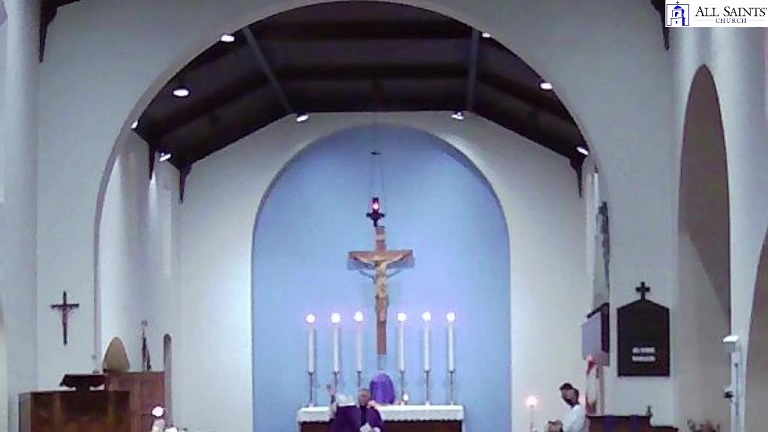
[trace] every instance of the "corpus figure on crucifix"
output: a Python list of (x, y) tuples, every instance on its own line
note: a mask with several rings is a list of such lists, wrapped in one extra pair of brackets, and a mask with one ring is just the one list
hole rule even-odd
[(349, 252), (349, 262), (363, 264), (366, 268), (374, 270), (373, 278), (376, 289), (376, 296), (377, 348), (378, 355), (386, 355), (386, 332), (388, 301), (387, 282), (387, 269), (397, 264), (412, 264), (413, 250), (386, 250), (386, 236), (385, 227), (378, 225), (378, 220), (385, 216), (380, 211), (380, 204), (378, 198), (373, 198), (371, 205), (371, 212), (366, 216), (374, 221), (376, 246), (374, 251), (365, 251)]

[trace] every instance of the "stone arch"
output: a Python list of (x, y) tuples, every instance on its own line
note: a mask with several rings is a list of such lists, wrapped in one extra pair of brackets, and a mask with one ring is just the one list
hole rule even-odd
[(714, 79), (708, 67), (702, 65), (695, 74), (690, 88), (685, 117), (680, 163), (678, 231), (678, 311), (675, 325), (677, 345), (674, 360), (675, 373), (679, 381), (677, 423), (683, 425), (690, 419), (696, 422), (713, 421), (728, 429), (730, 415), (729, 407), (722, 397), (723, 388), (730, 384), (730, 360), (721, 343), (723, 337), (729, 333), (731, 304), (730, 287), (730, 223), (728, 177), (726, 148), (718, 94)]
[[(412, 133), (428, 135), (440, 142), (440, 147), (446, 147), (445, 151), (459, 163), (469, 169), (483, 184), (493, 197), (494, 204), (498, 209), (500, 215), (503, 220), (505, 242), (505, 248), (512, 254), (510, 245), (511, 241), (508, 222), (509, 218), (509, 209), (505, 209), (492, 182), (488, 170), (466, 153), (460, 142), (450, 137), (441, 136), (429, 130), (405, 124), (400, 124), (396, 122), (374, 123), (365, 122), (353, 126), (334, 128), (334, 130), (303, 144), (282, 166), (279, 172), (274, 175), (266, 191), (262, 196), (255, 215), (253, 229), (254, 245), (264, 210), (270, 199), (272, 192), (285, 173), (290, 169), (308, 152), (319, 143), (326, 141), (330, 138), (356, 130), (372, 127), (380, 127), (404, 130)], [(263, 348), (258, 348), (256, 325), (256, 300), (252, 309), (253, 343), (252, 347), (254, 366), (255, 370), (257, 358), (256, 351)], [(252, 297), (256, 299), (261, 288), (257, 287), (256, 271), (256, 258), (254, 254), (251, 266), (251, 283)], [(256, 396), (260, 385), (263, 392), (264, 383), (257, 383), (259, 376), (254, 372), (253, 379), (253, 390), (254, 403), (259, 406)], [(324, 377), (317, 377), (316, 388), (317, 394), (322, 395), (324, 382)], [(418, 394), (419, 388), (415, 378), (410, 380), (409, 391)], [(510, 281), (510, 285), (514, 286), (511, 266), (508, 259), (506, 266)], [(254, 409), (254, 427), (258, 428), (257, 417), (263, 414)], [(514, 391), (510, 386), (510, 394), (506, 397), (513, 401), (516, 396)], [(514, 322), (511, 309), (507, 324), (511, 323), (514, 329)], [(434, 378), (434, 384), (441, 385), (442, 379)], [(390, 308), (390, 322), (394, 321), (393, 312)], [(512, 336), (510, 332), (508, 344), (512, 345)], [(512, 374), (511, 361), (507, 374)], [(505, 376), (505, 371), (495, 371)], [(352, 378), (348, 375), (347, 380), (351, 382)], [(281, 378), (282, 382), (287, 382), (286, 378)], [(434, 389), (434, 393), (442, 392)]]

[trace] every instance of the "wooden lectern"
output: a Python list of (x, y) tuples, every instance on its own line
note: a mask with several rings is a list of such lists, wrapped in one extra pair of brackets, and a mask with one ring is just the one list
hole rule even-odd
[(63, 431), (112, 432), (130, 432), (129, 401), (129, 393), (121, 391), (83, 391), (70, 390), (64, 391), (37, 392), (22, 394), (19, 399), (19, 432), (56, 432)]
[[(75, 390), (36, 392), (19, 395), (19, 432), (146, 432), (151, 429), (153, 419), (151, 415), (152, 409), (157, 406), (165, 406), (164, 372), (147, 372), (143, 373), (121, 373), (77, 375), (66, 375), (60, 384)], [(104, 386), (105, 390), (90, 390)]]

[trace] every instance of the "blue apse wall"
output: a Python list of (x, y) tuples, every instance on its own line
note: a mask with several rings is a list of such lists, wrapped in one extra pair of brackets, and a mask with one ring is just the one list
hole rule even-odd
[(371, 280), (347, 267), (346, 256), (350, 250), (370, 250), (374, 245), (373, 226), (365, 216), (370, 197), (371, 148), (381, 149), (384, 172), (384, 208), (389, 248), (412, 248), (416, 259), (413, 268), (403, 270), (389, 280), (390, 297), (387, 371), (397, 385), (396, 316), (399, 311), (409, 314), (406, 326), (406, 387), (413, 404), (423, 403), (425, 395), (422, 370), (423, 311), (430, 311), (434, 317), (432, 325), (432, 404), (448, 403), (446, 312), (457, 312), (456, 333), (457, 401), (467, 408), (467, 432), (510, 430), (510, 311), (508, 234), (501, 209), (489, 185), (468, 161), (440, 138), (412, 129), (380, 125), (347, 130), (317, 142), (291, 162), (274, 184), (258, 216), (253, 241), (254, 429), (258, 431), (295, 431), (296, 410), (308, 401), (306, 314), (317, 315), (317, 392), (319, 404), (327, 404), (325, 385), (331, 381), (332, 358), (331, 313), (342, 314), (342, 393), (355, 393), (355, 324), (351, 318), (358, 309), (365, 314), (364, 334), (365, 382), (377, 371), (375, 347), (374, 288)]

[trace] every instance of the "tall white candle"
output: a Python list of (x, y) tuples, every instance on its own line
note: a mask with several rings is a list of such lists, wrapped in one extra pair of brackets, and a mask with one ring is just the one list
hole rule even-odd
[(361, 312), (357, 312), (354, 317), (354, 319), (357, 323), (356, 346), (356, 372), (363, 372), (363, 334), (362, 330), (363, 322), (363, 316)]
[(400, 372), (405, 372), (405, 359), (404, 336), (404, 321), (398, 321), (398, 368)]
[(428, 311), (423, 314), (424, 326), (424, 356), (423, 354), (424, 362), (424, 371), (427, 372), (431, 370), (430, 347), (430, 327), (431, 315)]
[(306, 321), (308, 325), (308, 373), (315, 373), (315, 351), (316, 353), (315, 344), (315, 330), (314, 326), (315, 320), (315, 316), (311, 314), (306, 316)]
[(335, 325), (333, 333), (333, 372), (337, 373), (340, 372), (340, 329), (338, 325)]
[(308, 330), (308, 373), (315, 373), (315, 334), (314, 327), (310, 326)]
[(448, 328), (448, 372), (455, 372), (455, 356), (454, 333), (454, 329), (455, 313), (452, 312), (447, 314)]

